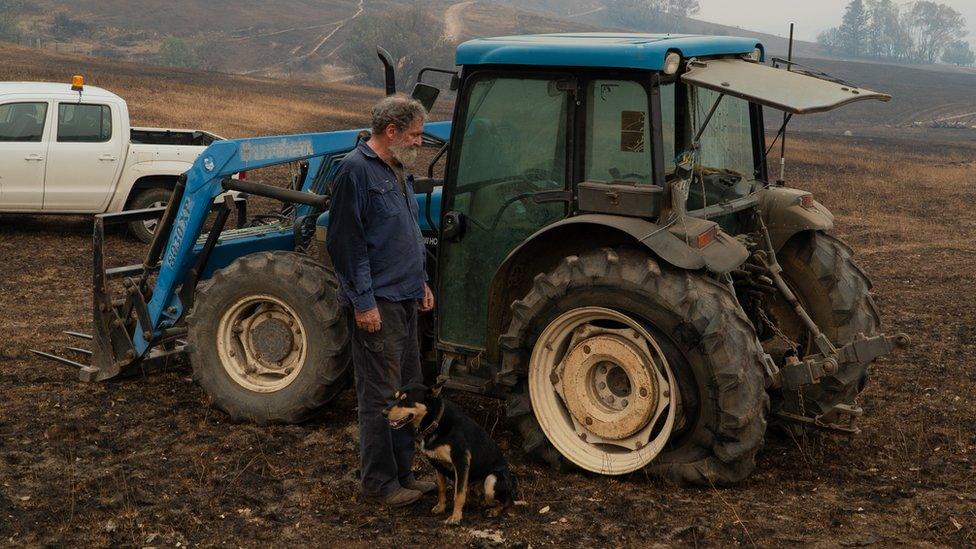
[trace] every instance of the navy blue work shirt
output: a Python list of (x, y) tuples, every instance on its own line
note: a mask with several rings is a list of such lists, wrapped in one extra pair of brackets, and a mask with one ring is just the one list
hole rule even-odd
[(394, 170), (363, 140), (340, 164), (333, 185), (326, 240), (326, 244), (339, 281), (339, 302), (361, 312), (374, 308), (376, 297), (395, 302), (424, 298), (426, 280), (424, 243), (418, 221), (419, 210), (413, 189), (413, 176), (408, 174), (402, 191)]

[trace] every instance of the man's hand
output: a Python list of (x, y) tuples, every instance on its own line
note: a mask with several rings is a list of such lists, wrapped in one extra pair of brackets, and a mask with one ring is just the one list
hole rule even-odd
[(424, 296), (420, 303), (420, 312), (428, 312), (433, 310), (435, 304), (433, 292), (432, 291), (428, 284), (425, 283), (424, 292)]
[(381, 318), (377, 307), (364, 311), (355, 311), (355, 320), (358, 328), (370, 333), (378, 332), (381, 328)]

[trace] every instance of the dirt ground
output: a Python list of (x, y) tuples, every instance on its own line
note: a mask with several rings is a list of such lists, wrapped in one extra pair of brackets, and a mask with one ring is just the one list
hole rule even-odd
[[(887, 331), (909, 333), (914, 344), (900, 355), (879, 360), (861, 403), (865, 412), (858, 437), (815, 434), (799, 440), (768, 437), (755, 473), (739, 486), (725, 489), (676, 487), (639, 473), (612, 479), (581, 473), (555, 474), (524, 457), (497, 401), (454, 395), (504, 445), (528, 504), (504, 520), (489, 519), (471, 508), (460, 527), (447, 527), (429, 513), (430, 498), (405, 510), (382, 511), (357, 500), (354, 399), (348, 391), (318, 420), (306, 425), (269, 427), (229, 423), (191, 380), (188, 368), (119, 382), (83, 385), (72, 369), (32, 357), (27, 348), (54, 350), (71, 343), (61, 330), (90, 330), (91, 221), (81, 218), (0, 215), (0, 544), (169, 546), (204, 545), (265, 546), (269, 544), (364, 545), (675, 545), (973, 545), (976, 541), (976, 298), (973, 293), (976, 223), (968, 210), (976, 200), (974, 148), (935, 146), (926, 141), (820, 139), (790, 142), (792, 184), (810, 189), (837, 214), (837, 232), (855, 247), (860, 264), (872, 275)], [(107, 238), (115, 266), (139, 259), (145, 248), (119, 232)]]

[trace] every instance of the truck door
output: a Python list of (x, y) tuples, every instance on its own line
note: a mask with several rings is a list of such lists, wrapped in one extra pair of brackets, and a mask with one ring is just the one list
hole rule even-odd
[(566, 215), (567, 203), (536, 200), (538, 193), (569, 190), (569, 142), (574, 88), (571, 79), (550, 75), (516, 76), (488, 72), (471, 76), (464, 90), (453, 136), (457, 147), (452, 151), (445, 190), (447, 216), (456, 216), (464, 230), (449, 238), (445, 231), (440, 243), (439, 310), (439, 336), (442, 342), (474, 349), (485, 348), (489, 285), (495, 272), (507, 255), (529, 235)]
[(46, 157), (51, 125), (48, 121), (49, 102), (13, 102), (0, 105), (0, 211), (27, 211), (38, 210), (42, 207)]
[(58, 102), (56, 131), (49, 148), (43, 210), (90, 213), (103, 212), (110, 199), (120, 168), (124, 161), (122, 157), (124, 138), (121, 131), (120, 114), (118, 109), (106, 104), (67, 102)]

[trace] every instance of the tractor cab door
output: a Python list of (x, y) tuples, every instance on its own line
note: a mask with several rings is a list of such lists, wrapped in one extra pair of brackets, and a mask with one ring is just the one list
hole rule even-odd
[(449, 163), (445, 189), (439, 251), (439, 338), (442, 343), (472, 349), (485, 349), (489, 286), (493, 275), (509, 253), (529, 236), (541, 228), (565, 217), (569, 208), (570, 172), (570, 132), (576, 81), (566, 75), (498, 73), (486, 71), (469, 76), (462, 92), (452, 139), (454, 145)]

